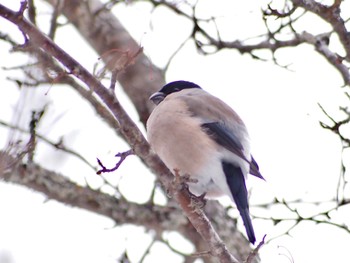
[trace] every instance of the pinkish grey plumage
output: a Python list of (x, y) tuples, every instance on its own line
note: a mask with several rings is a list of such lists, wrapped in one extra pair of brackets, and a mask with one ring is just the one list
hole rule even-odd
[(151, 97), (158, 104), (147, 121), (147, 136), (152, 147), (171, 171), (178, 168), (180, 175), (188, 174), (199, 182), (189, 184), (189, 188), (192, 193), (198, 195), (205, 193), (207, 198), (215, 198), (226, 194), (235, 202), (244, 222), (249, 240), (254, 243), (255, 237), (249, 214), (247, 192), (244, 180), (249, 172), (256, 176), (262, 178), (255, 160), (251, 157), (248, 132), (242, 120), (227, 104), (203, 90), (197, 84), (181, 81), (167, 84), (157, 93)]

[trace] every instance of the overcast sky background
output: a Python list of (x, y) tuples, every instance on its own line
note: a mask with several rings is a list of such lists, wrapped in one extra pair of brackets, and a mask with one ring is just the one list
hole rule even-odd
[[(182, 79), (192, 81), (223, 100), (236, 110), (245, 122), (250, 133), (253, 154), (258, 162), (266, 182), (250, 177), (247, 183), (251, 191), (251, 213), (257, 216), (281, 216), (282, 208), (265, 211), (253, 206), (269, 202), (275, 197), (288, 200), (302, 199), (307, 201), (328, 200), (335, 196), (340, 168), (341, 146), (337, 137), (320, 127), (319, 120), (327, 121), (317, 103), (336, 116), (342, 116), (338, 111), (339, 105), (347, 105), (340, 75), (306, 44), (295, 48), (278, 51), (277, 56), (281, 64), (291, 64), (289, 71), (271, 63), (254, 60), (248, 55), (241, 55), (235, 51), (222, 51), (215, 55), (205, 57), (198, 55), (191, 40), (175, 57), (166, 75), (168, 81)], [(0, 263), (13, 262), (57, 263), (62, 262), (115, 262), (126, 246), (130, 250), (131, 261), (136, 263), (151, 240), (143, 228), (132, 226), (115, 227), (111, 220), (76, 208), (70, 208), (51, 200), (47, 201), (43, 195), (15, 185), (0, 183)], [(49, 107), (39, 131), (55, 141), (64, 136), (65, 143), (82, 154), (95, 166), (97, 157), (112, 164), (115, 160), (112, 155), (130, 149), (95, 116), (93, 111), (71, 88), (63, 86), (42, 87), (34, 92), (25, 89), (20, 92), (12, 82), (7, 81), (4, 72), (0, 70), (0, 119), (27, 127), (30, 116), (21, 116), (21, 120), (16, 120), (15, 109), (40, 108), (49, 102)], [(157, 66), (164, 66), (172, 53), (190, 33), (191, 28), (186, 20), (180, 19), (166, 8), (159, 8), (150, 15), (151, 6), (146, 3), (125, 5), (119, 4), (114, 11), (116, 15), (130, 31), (137, 42), (144, 47), (145, 52)], [(290, 253), (295, 262), (342, 262), (349, 257), (350, 234), (334, 227), (305, 222), (293, 230), (290, 236), (283, 236), (272, 241), (261, 249), (262, 262), (291, 262), (286, 255)], [(228, 39), (232, 34), (241, 39), (261, 34), (264, 26), (260, 19), (261, 1), (249, 1), (245, 4), (221, 0), (213, 8), (207, 9), (207, 1), (202, 1), (197, 15), (206, 16), (208, 10), (212, 16), (222, 16), (221, 24), (228, 23), (232, 26), (223, 29), (222, 36)], [(113, 182), (119, 181), (122, 192), (131, 201), (142, 203), (148, 198), (155, 178), (133, 155), (126, 160), (118, 171), (107, 176)], [(89, 184), (99, 186), (101, 182), (90, 168), (78, 160), (55, 151), (47, 145), (40, 144), (37, 151), (36, 160), (44, 166), (58, 171), (83, 184), (87, 180)], [(66, 26), (58, 31), (56, 42), (91, 72), (99, 57), (76, 33), (72, 27)], [(275, 226), (265, 220), (253, 219), (258, 241), (267, 233), (267, 240), (279, 235), (291, 225), (285, 223)], [(0, 41), (0, 67), (14, 66), (26, 61), (22, 55), (9, 53), (9, 46)], [(181, 262), (181, 257), (175, 255), (164, 245), (158, 244), (145, 262), (158, 262), (154, 257), (161, 251), (169, 262)], [(312, 33), (319, 33), (328, 27), (311, 18), (300, 22), (303, 27)], [(135, 111), (119, 87), (116, 92), (120, 101), (128, 110), (135, 121), (139, 120)], [(0, 17), (0, 27), (21, 39), (21, 35), (15, 27)], [(191, 252), (192, 246), (181, 241), (176, 234), (172, 233), (167, 237), (176, 245)], [(8, 130), (0, 126), (0, 143), (3, 148), (11, 137)], [(39, 22), (48, 24), (50, 13), (41, 10)], [(2, 4), (18, 9), (19, 1), (0, 0)], [(350, 223), (350, 218), (340, 211), (337, 221)], [(306, 215), (313, 212), (313, 206), (306, 206), (302, 211)], [(20, 77), (19, 71), (13, 71), (10, 75)], [(46, 33), (48, 27), (42, 26)], [(244, 229), (240, 221), (239, 228)], [(38, 6), (46, 6), (38, 2)]]

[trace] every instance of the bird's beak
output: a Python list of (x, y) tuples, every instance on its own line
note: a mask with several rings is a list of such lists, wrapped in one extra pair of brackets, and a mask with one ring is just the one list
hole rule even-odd
[(166, 96), (163, 92), (155, 92), (157, 93), (152, 94), (149, 99), (155, 104), (158, 105), (159, 103), (163, 101)]

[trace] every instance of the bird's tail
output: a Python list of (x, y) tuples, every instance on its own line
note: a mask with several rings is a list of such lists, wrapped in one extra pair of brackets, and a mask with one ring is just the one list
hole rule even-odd
[(247, 235), (250, 242), (254, 244), (256, 240), (250, 216), (249, 214), (248, 195), (245, 183), (245, 179), (242, 172), (241, 168), (234, 165), (226, 162), (222, 162), (223, 168), (226, 178), (229, 187), (234, 201), (238, 209), (243, 220)]
[(238, 206), (239, 207), (237, 207), (239, 211), (243, 221), (246, 231), (249, 241), (253, 244), (254, 244), (256, 240), (254, 231), (248, 208), (242, 208)]

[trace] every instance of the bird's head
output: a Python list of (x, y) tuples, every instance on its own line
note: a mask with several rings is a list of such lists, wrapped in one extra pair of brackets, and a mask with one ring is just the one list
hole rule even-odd
[(157, 105), (164, 100), (166, 96), (173, 93), (178, 92), (185, 89), (197, 88), (201, 89), (199, 88), (201, 87), (196, 84), (191, 82), (180, 80), (181, 81), (177, 81), (171, 82), (162, 87), (162, 89), (155, 93), (151, 95), (149, 99), (155, 104)]

